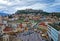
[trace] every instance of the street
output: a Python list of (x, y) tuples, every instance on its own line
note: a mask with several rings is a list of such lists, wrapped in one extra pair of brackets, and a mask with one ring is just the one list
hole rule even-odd
[(25, 35), (24, 34), (26, 33), (21, 33), (17, 35), (17, 38), (19, 38), (24, 41), (42, 41), (42, 39), (39, 33), (34, 32), (32, 33), (28, 35), (29, 34)]

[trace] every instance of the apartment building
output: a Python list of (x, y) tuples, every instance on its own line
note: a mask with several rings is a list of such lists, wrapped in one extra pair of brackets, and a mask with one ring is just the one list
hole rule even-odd
[(48, 32), (49, 41), (60, 41), (60, 23), (57, 24), (55, 23), (51, 24), (48, 24), (48, 31), (47, 34)]

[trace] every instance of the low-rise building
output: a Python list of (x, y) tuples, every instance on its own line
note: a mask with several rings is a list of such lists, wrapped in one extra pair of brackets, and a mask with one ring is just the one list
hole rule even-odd
[(1, 35), (5, 32), (2, 30), (6, 27), (5, 26), (4, 24), (0, 24), (0, 35)]
[(11, 27), (7, 26), (6, 26), (4, 30), (3, 28), (3, 32), (7, 34), (11, 32), (12, 32), (13, 29)]
[(0, 16), (0, 23), (2, 23), (3, 18), (4, 17)]
[(7, 35), (3, 35), (3, 41), (9, 41), (9, 35), (5, 34)]

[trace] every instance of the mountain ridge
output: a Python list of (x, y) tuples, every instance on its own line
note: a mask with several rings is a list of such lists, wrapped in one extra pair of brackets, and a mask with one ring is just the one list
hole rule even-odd
[(9, 15), (9, 14), (2, 12), (0, 12), (0, 16), (5, 16)]

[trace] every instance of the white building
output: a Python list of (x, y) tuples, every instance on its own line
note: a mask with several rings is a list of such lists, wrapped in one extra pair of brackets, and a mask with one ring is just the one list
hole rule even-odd
[(3, 41), (9, 41), (9, 35), (5, 34), (7, 35), (3, 35)]
[(0, 25), (0, 35), (2, 35), (4, 33), (3, 30), (5, 27), (5, 25), (1, 24)]

